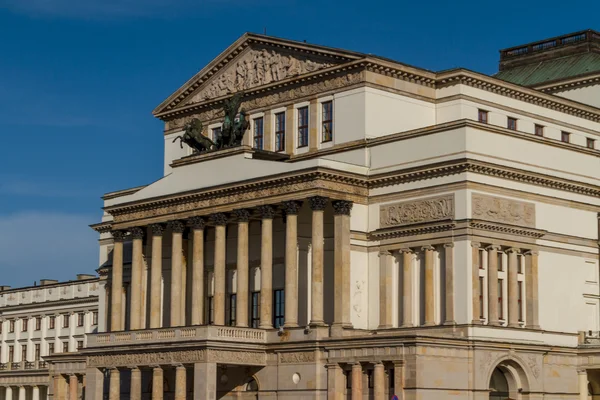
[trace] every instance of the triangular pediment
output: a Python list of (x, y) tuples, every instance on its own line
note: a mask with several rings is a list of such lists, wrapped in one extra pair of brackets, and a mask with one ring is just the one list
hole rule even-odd
[(232, 45), (154, 110), (154, 114), (158, 116), (166, 112), (192, 104), (205, 102), (238, 92), (243, 92), (306, 75), (352, 61), (364, 57), (362, 54), (321, 47), (298, 42), (251, 34), (246, 34)]

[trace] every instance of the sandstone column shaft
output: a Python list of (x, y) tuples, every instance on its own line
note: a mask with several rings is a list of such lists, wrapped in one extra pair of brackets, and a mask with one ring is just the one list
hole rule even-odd
[(285, 277), (285, 317), (284, 327), (298, 327), (298, 245), (297, 222), (297, 217), (301, 204), (300, 202), (293, 201), (289, 201), (284, 203), (286, 218)]
[(116, 368), (110, 370), (109, 394), (109, 400), (120, 400), (120, 371)]
[(480, 300), (479, 296), (483, 296), (483, 293), (480, 293), (480, 278), (479, 274), (480, 264), (479, 256), (480, 250), (480, 243), (475, 242), (471, 242), (472, 250), (472, 291), (472, 324), (481, 324), (481, 319), (482, 311), (480, 307)]
[(579, 370), (578, 373), (579, 398), (579, 400), (587, 400), (588, 398), (588, 384), (587, 371), (585, 370)]
[(160, 366), (156, 366), (153, 368), (152, 389), (152, 395), (151, 400), (163, 400), (163, 396), (164, 396), (163, 392), (164, 390), (163, 385), (163, 381), (164, 377), (163, 374), (163, 370)]
[(182, 237), (181, 274), (181, 289), (180, 300), (181, 304), (180, 309), (180, 326), (187, 326), (187, 289), (187, 265), (188, 243), (190, 242)]
[[(5, 390), (5, 400), (12, 400), (12, 388), (11, 386), (7, 386)], [(55, 385), (55, 390), (54, 388), (55, 395), (55, 399), (57, 398), (56, 395), (56, 383)], [(56, 382), (56, 377), (55, 380)]]
[(214, 324), (222, 326), (225, 325), (225, 312), (226, 278), (226, 230), (227, 218), (225, 214), (218, 213), (220, 214), (214, 214), (210, 217), (215, 225), (215, 240), (214, 263), (214, 294), (213, 298), (214, 306)]
[(431, 246), (425, 246), (421, 249), (424, 251), (425, 259), (425, 326), (430, 326), (435, 325), (435, 304), (434, 281), (434, 260), (433, 258), (435, 249)]
[(151, 277), (150, 294), (150, 328), (160, 328), (162, 324), (161, 317), (162, 293), (162, 236), (165, 226), (158, 224), (151, 226), (153, 232), (152, 241)]
[(39, 393), (39, 387), (37, 385), (32, 387), (32, 400), (40, 400)]
[[(399, 394), (403, 393), (404, 385), (403, 373), (404, 365), (401, 363), (394, 363), (394, 377), (393, 375), (394, 383), (394, 388), (395, 392)], [(399, 395), (399, 396), (402, 400), (402, 396)]]
[(519, 305), (518, 301), (519, 297), (518, 288), (518, 256), (519, 250), (512, 248), (508, 250), (508, 327), (519, 328)]
[(130, 391), (130, 400), (142, 400), (142, 382), (141, 371), (138, 367), (131, 368)]
[(538, 282), (538, 251), (530, 251), (525, 254), (525, 271), (526, 293), (526, 315), (527, 327), (534, 329), (539, 329), (539, 311)]
[(261, 283), (260, 306), (260, 323), (259, 327), (263, 329), (269, 329), (273, 327), (272, 314), (273, 288), (272, 287), (272, 263), (273, 251), (272, 238), (273, 230), (272, 225), (274, 214), (274, 209), (269, 206), (263, 206), (259, 208), (262, 215), (261, 238)]
[(344, 390), (345, 392), (345, 379), (343, 371), (341, 367), (337, 364), (328, 364), (327, 367), (327, 377), (328, 381), (327, 390), (327, 400), (345, 400)]
[(130, 330), (136, 330), (141, 328), (141, 323), (142, 311), (141, 307), (142, 301), (141, 293), (142, 283), (143, 257), (143, 230), (138, 227), (131, 229), (132, 241), (132, 255), (131, 278), (131, 289), (130, 304), (129, 327)]
[(383, 363), (380, 362), (375, 364), (373, 373), (374, 375), (373, 380), (374, 378), (374, 400), (385, 400), (385, 382), (384, 367)]
[(172, 230), (172, 241), (171, 264), (171, 291), (170, 295), (171, 299), (170, 304), (170, 327), (182, 326), (181, 317), (182, 281), (182, 264), (183, 260), (182, 247), (182, 236), (185, 226), (181, 221), (171, 221), (169, 225)]
[(18, 396), (18, 400), (26, 400), (26, 391), (24, 386), (19, 386)]
[(379, 290), (380, 298), (380, 306), (379, 304), (380, 318), (378, 329), (385, 329), (393, 327), (392, 321), (392, 303), (393, 275), (393, 255), (388, 251), (380, 251), (379, 255), (380, 271), (380, 286)]
[(448, 243), (444, 245), (445, 271), (445, 325), (452, 325), (456, 323), (455, 318), (454, 305), (455, 301), (454, 282), (454, 243)]
[(363, 376), (362, 367), (360, 363), (356, 363), (352, 365), (351, 380), (351, 400), (363, 400), (363, 389), (362, 380)]
[(205, 221), (200, 217), (192, 217), (190, 221), (193, 233), (192, 266), (193, 270), (192, 273), (191, 302), (192, 300), (191, 321), (191, 325), (204, 325), (204, 237)]
[(123, 273), (123, 248), (124, 232), (116, 231), (112, 233), (114, 241), (112, 273), (111, 296), (111, 331), (120, 331), (124, 329), (122, 325), (122, 313)]
[(217, 374), (217, 367), (216, 363), (202, 363), (194, 363), (194, 391), (193, 400), (216, 400)]
[(69, 400), (77, 400), (78, 398), (78, 379), (76, 375), (75, 374), (71, 374), (70, 376), (69, 374)]
[[(67, 383), (65, 377), (59, 374), (60, 375), (55, 375), (54, 380), (54, 400), (67, 400)], [(8, 400), (8, 395), (7, 398)]]
[(333, 325), (340, 327), (351, 327), (350, 312), (350, 274), (351, 258), (350, 235), (350, 215), (352, 207), (352, 202), (346, 201), (335, 201), (332, 203), (334, 210), (334, 315)]
[(500, 325), (498, 311), (498, 302), (499, 298), (498, 289), (498, 250), (501, 249), (497, 246), (490, 246), (487, 248), (488, 254), (488, 325)]
[(312, 253), (312, 267), (311, 318), (310, 325), (315, 326), (324, 325), (323, 280), (324, 272), (323, 268), (324, 262), (324, 210), (327, 203), (327, 198), (316, 196), (309, 199), (312, 212), (312, 237), (311, 241)]
[(186, 400), (186, 368), (182, 365), (177, 365), (175, 373), (175, 393), (174, 400)]
[(92, 400), (103, 399), (104, 387), (104, 374), (100, 369), (92, 367), (86, 367), (85, 378), (86, 379), (85, 386), (85, 400)]
[(403, 261), (403, 322), (402, 327), (410, 327), (414, 326), (413, 315), (413, 273), (412, 275), (413, 267), (413, 254), (411, 249), (402, 249)]
[(236, 214), (238, 222), (237, 264), (236, 313), (236, 325), (239, 327), (247, 327), (249, 324), (248, 315), (249, 283), (249, 220), (250, 214), (248, 210), (236, 210)]

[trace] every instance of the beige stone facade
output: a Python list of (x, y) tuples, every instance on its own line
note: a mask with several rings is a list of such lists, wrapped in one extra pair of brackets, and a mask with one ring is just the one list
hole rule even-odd
[[(395, 394), (401, 399), (585, 399), (597, 392), (595, 331), (599, 331), (598, 236), (600, 201), (600, 152), (583, 144), (600, 137), (600, 109), (462, 69), (435, 73), (372, 56), (251, 34), (243, 36), (156, 109), (154, 114), (165, 122), (165, 176), (150, 185), (106, 194), (103, 221), (93, 226), (100, 233), (101, 269), (107, 282), (102, 332), (88, 336), (86, 348), (80, 352), (86, 372), (85, 399), (166, 399), (389, 399)], [(200, 118), (208, 136), (222, 122), (222, 100), (243, 91), (242, 105), (251, 121), (242, 146), (199, 154), (172, 142), (192, 118)], [(54, 398), (67, 398), (67, 384), (58, 378)], [(519, 119), (518, 130), (507, 127), (506, 117)], [(560, 132), (569, 130), (571, 143), (560, 141)], [(533, 134), (536, 125), (545, 125), (545, 136)]]

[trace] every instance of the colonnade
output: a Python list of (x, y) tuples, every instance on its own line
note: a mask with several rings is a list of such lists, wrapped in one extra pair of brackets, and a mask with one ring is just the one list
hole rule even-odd
[[(206, 295), (204, 291), (204, 231), (210, 224), (215, 229), (214, 254), (214, 325), (225, 325), (226, 283), (226, 247), (225, 226), (230, 223), (237, 224), (238, 237), (237, 250), (236, 326), (249, 327), (249, 289), (248, 224), (251, 217), (256, 216), (261, 220), (261, 239), (260, 328), (269, 329), (273, 327), (273, 222), (278, 208), (282, 209), (286, 225), (285, 271), (285, 327), (298, 327), (298, 264), (296, 248), (298, 239), (298, 214), (303, 202), (299, 200), (290, 200), (277, 205), (262, 205), (253, 210), (247, 209), (237, 209), (228, 214), (216, 213), (206, 216), (196, 216), (185, 220), (175, 220), (151, 225), (152, 241), (149, 294), (149, 328), (161, 328), (161, 313), (162, 239), (166, 226), (170, 229), (172, 236), (170, 304), (170, 317), (169, 326), (205, 325), (204, 306)], [(114, 243), (111, 288), (111, 332), (124, 330), (122, 296), (114, 295), (123, 291), (123, 242), (130, 237), (132, 241), (132, 257), (129, 326), (131, 330), (144, 329), (144, 318), (142, 285), (143, 261), (143, 237), (145, 229), (134, 227), (127, 231), (117, 230), (112, 232)], [(334, 199), (332, 206), (334, 213), (334, 276), (335, 282), (333, 327), (350, 327), (350, 217), (352, 202)], [(324, 211), (329, 199), (316, 196), (308, 199), (312, 214), (312, 256), (311, 309), (310, 324), (314, 326), (323, 325)], [(189, 227), (193, 241), (192, 258), (192, 280), (190, 287), (186, 287), (186, 265), (182, 254), (183, 231)], [(191, 291), (191, 319), (186, 322), (186, 291)]]
[[(12, 386), (0, 386), (0, 400), (24, 400), (28, 399), (35, 400), (45, 400), (47, 393), (47, 386), (29, 385), (16, 385)], [(31, 391), (31, 397), (27, 394)]]
[(72, 373), (70, 374), (58, 374), (53, 376), (53, 400), (78, 400), (82, 398), (82, 390), (85, 384), (86, 375)]
[(403, 384), (403, 364), (397, 361), (393, 362), (380, 361), (366, 362), (357, 362), (349, 364), (343, 364), (335, 363), (327, 364), (328, 390), (327, 400), (346, 400), (350, 394), (350, 400), (361, 400), (372, 390), (373, 400), (383, 400), (391, 398), (394, 394), (393, 392), (402, 393)]

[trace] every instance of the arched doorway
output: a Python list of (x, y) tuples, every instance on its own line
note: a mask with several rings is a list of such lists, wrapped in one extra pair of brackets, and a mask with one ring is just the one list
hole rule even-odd
[(497, 367), (494, 370), (491, 377), (489, 387), (490, 391), (489, 400), (504, 400), (509, 399), (509, 387), (508, 380), (501, 369)]
[(524, 400), (529, 399), (528, 393), (529, 391), (529, 381), (524, 369), (518, 362), (513, 359), (505, 359), (499, 363), (491, 372), (488, 387), (490, 400)]

